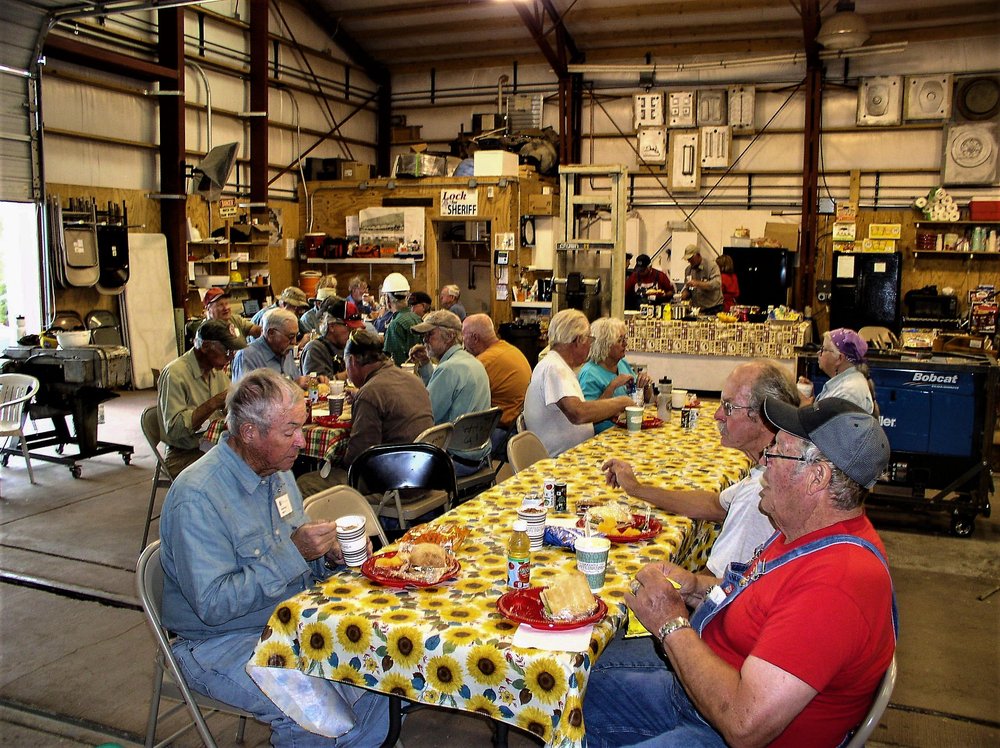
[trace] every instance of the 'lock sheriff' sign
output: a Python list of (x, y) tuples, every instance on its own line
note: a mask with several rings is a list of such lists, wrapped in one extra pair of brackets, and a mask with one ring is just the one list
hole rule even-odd
[(441, 191), (441, 207), (440, 211), (442, 217), (475, 217), (478, 213), (478, 189), (464, 188), (462, 189), (445, 189)]

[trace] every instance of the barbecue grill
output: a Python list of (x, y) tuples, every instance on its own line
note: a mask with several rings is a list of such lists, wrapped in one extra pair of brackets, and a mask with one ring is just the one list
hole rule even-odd
[[(89, 345), (81, 348), (55, 349), (21, 346), (9, 346), (4, 352), (3, 370), (29, 374), (37, 378), (41, 386), (28, 411), (32, 420), (51, 419), (53, 426), (52, 430), (26, 435), (25, 440), (32, 458), (68, 466), (74, 479), (83, 475), (79, 460), (114, 452), (119, 452), (125, 464), (130, 464), (134, 448), (130, 445), (101, 441), (97, 438), (100, 404), (119, 396), (110, 388), (127, 386), (129, 378), (129, 350), (122, 346)], [(5, 448), (0, 451), (0, 461), (5, 467), (11, 454), (21, 455), (17, 449)], [(67, 445), (77, 445), (76, 454), (65, 454)], [(73, 419), (73, 435), (68, 429), (66, 415)], [(40, 451), (55, 446), (56, 455)]]

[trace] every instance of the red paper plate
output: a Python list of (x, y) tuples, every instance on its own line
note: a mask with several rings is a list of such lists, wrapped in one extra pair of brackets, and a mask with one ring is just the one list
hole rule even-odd
[(603, 600), (597, 597), (597, 607), (593, 614), (576, 621), (553, 621), (545, 618), (540, 597), (543, 587), (508, 591), (497, 600), (497, 608), (507, 619), (520, 623), (524, 623), (536, 628), (554, 630), (571, 630), (599, 621), (604, 618), (608, 609)]
[[(653, 416), (648, 417), (644, 417), (642, 422), (641, 429), (643, 430), (655, 428), (662, 426), (664, 422), (660, 418)], [(623, 419), (615, 420), (615, 425), (621, 428), (627, 428), (627, 421)]]
[[(626, 536), (614, 534), (606, 534), (605, 536), (610, 542), (620, 544), (625, 544), (649, 540), (657, 536), (662, 531), (662, 523), (654, 518), (651, 517), (648, 522), (648, 529), (638, 535), (632, 536)], [(645, 515), (632, 514), (633, 518), (632, 527), (641, 528), (645, 522)], [(585, 526), (585, 518), (581, 518), (577, 523), (577, 527), (582, 528)]]
[(341, 420), (338, 416), (326, 415), (315, 415), (312, 420), (316, 424), (328, 428), (351, 428), (351, 421), (347, 420)]
[(458, 559), (451, 558), (451, 563), (442, 577), (435, 582), (427, 582), (405, 579), (385, 574), (375, 564), (377, 558), (384, 556), (390, 558), (395, 556), (397, 552), (390, 552), (370, 557), (364, 562), (361, 568), (362, 574), (371, 580), (383, 585), (396, 588), (415, 587), (430, 587), (455, 578), (461, 569)]

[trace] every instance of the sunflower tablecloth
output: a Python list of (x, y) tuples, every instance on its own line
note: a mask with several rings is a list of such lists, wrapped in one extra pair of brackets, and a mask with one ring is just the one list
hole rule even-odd
[[(633, 575), (648, 562), (672, 560), (699, 569), (715, 535), (715, 526), (653, 510), (653, 515), (663, 523), (663, 531), (652, 541), (612, 546), (605, 587), (598, 593), (610, 608), (606, 619), (595, 625), (588, 650), (580, 652), (560, 652), (514, 647), (511, 642), (517, 625), (500, 615), (495, 602), (506, 590), (506, 543), (522, 497), (531, 490), (541, 493), (544, 477), (567, 481), (570, 512), (578, 498), (623, 500), (645, 511), (645, 504), (606, 486), (599, 465), (611, 455), (630, 460), (642, 480), (665, 487), (719, 490), (744, 476), (750, 465), (743, 453), (721, 448), (708, 403), (695, 430), (681, 430), (676, 413), (672, 423), (635, 434), (614, 427), (555, 459), (542, 461), (449, 512), (434, 522), (458, 522), (470, 530), (469, 538), (455, 553), (462, 567), (457, 579), (432, 588), (399, 590), (380, 586), (353, 570), (344, 570), (276, 608), (246, 669), (271, 699), (306, 726), (322, 724), (324, 690), (315, 679), (332, 679), (434, 705), (481, 713), (533, 732), (551, 746), (585, 746), (582, 700), (591, 665), (627, 619), (623, 596)], [(548, 546), (532, 554), (531, 580), (534, 587), (576, 565), (572, 550)]]

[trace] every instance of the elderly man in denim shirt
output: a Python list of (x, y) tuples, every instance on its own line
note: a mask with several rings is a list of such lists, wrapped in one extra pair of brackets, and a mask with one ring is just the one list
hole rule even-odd
[(161, 519), (161, 556), (164, 573), (163, 624), (180, 637), (172, 648), (190, 686), (198, 692), (247, 711), (271, 726), (273, 746), (377, 746), (388, 730), (387, 700), (381, 695), (345, 684), (326, 682), (325, 707), (335, 718), (335, 739), (308, 732), (277, 707), (252, 680), (244, 669), (276, 605), (329, 575), (331, 566), (343, 562), (334, 523), (309, 521), (303, 510), (302, 499), (290, 469), (304, 443), (302, 428), (306, 415), (304, 399), (295, 385), (269, 369), (251, 371), (231, 391), (227, 403), (229, 432), (218, 445), (175, 480), (166, 498)]

